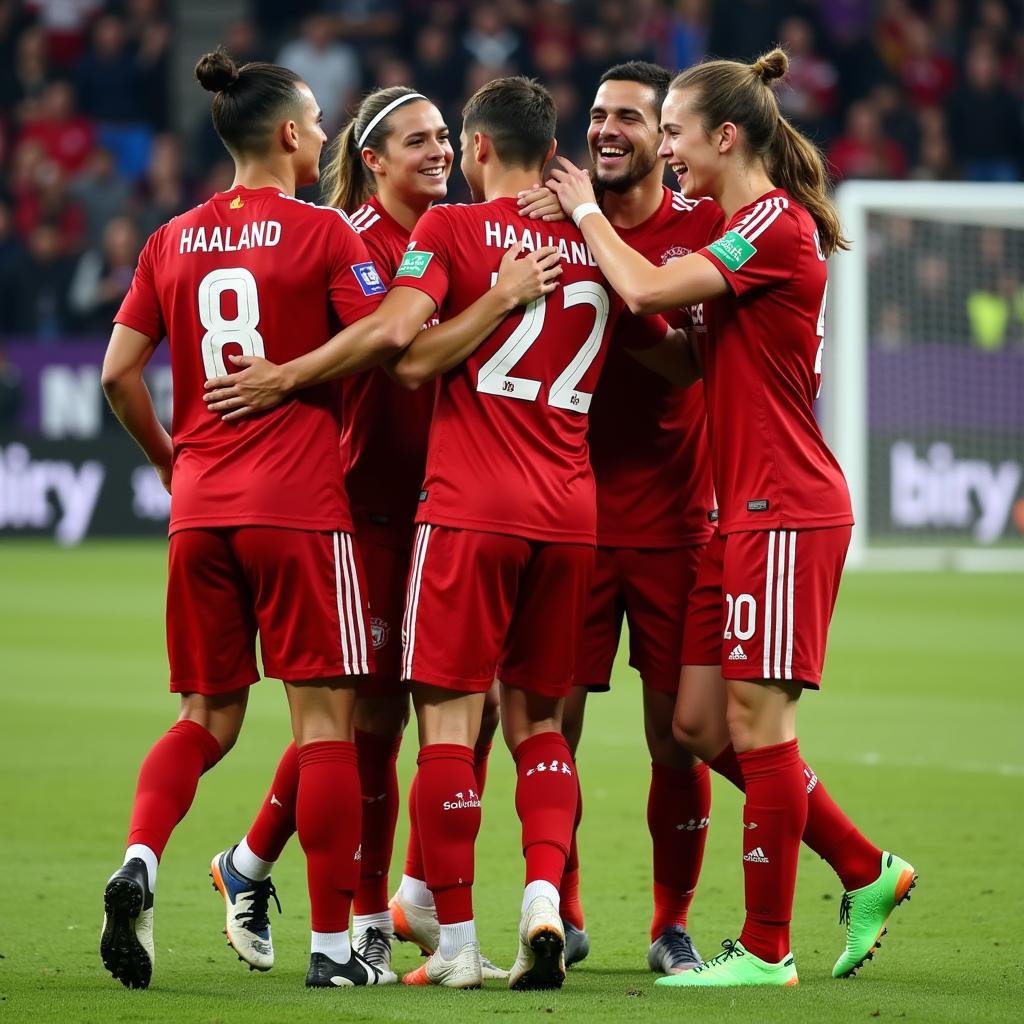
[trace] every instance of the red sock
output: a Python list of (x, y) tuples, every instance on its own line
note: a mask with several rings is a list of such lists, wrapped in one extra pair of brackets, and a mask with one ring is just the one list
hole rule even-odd
[(299, 760), (296, 746), (293, 741), (286, 749), (278, 764), (273, 781), (257, 816), (249, 830), (246, 837), (249, 847), (257, 857), (272, 863), (278, 860), (286, 844), (295, 831), (295, 808), (299, 782)]
[(426, 870), (423, 861), (422, 845), (420, 838), (417, 807), (419, 770), (414, 773), (408, 796), (409, 833), (404, 870), (404, 874), (414, 879), (425, 880)]
[(127, 845), (140, 844), (150, 847), (159, 859), (173, 830), (186, 814), (194, 798), (200, 777), (220, 760), (222, 753), (219, 743), (211, 733), (193, 721), (182, 720), (175, 723), (151, 748), (140, 768), (130, 823)]
[(480, 799), (477, 793), (473, 751), (470, 747), (454, 744), (431, 744), (422, 747), (419, 754), (416, 787), (416, 813), (425, 868), (425, 880), (434, 895), (439, 924), (454, 924), (472, 919), (472, 887), (474, 875), (474, 848), (481, 821)]
[(388, 879), (399, 809), (397, 759), (402, 737), (383, 737), (356, 729), (355, 735), (362, 800), (362, 824), (360, 877), (354, 900), (355, 914), (364, 915), (385, 912), (388, 906)]
[(361, 806), (356, 749), (354, 743), (342, 741), (321, 741), (306, 744), (298, 748), (299, 780), (296, 808), (297, 833), (307, 860), (307, 874), (311, 908), (312, 930), (316, 932), (342, 932), (348, 929), (352, 898), (357, 884), (359, 869), (356, 857), (361, 831)]
[(647, 812), (648, 826), (652, 841), (654, 910), (651, 925), (651, 942), (672, 925), (686, 927), (688, 912), (701, 869), (710, 815), (711, 793), (708, 767), (702, 762), (687, 770), (680, 770), (653, 762)]
[[(807, 824), (803, 836), (803, 842), (831, 866), (847, 890), (859, 888), (875, 880), (879, 874), (882, 851), (865, 838), (831, 798), (811, 768), (804, 763), (803, 770), (808, 798)], [(743, 791), (744, 787), (742, 774), (734, 749), (730, 744), (708, 765)]]
[(794, 740), (737, 754), (746, 785), (746, 798), (743, 814), (743, 848), (746, 918), (740, 941), (749, 952), (771, 963), (780, 962), (791, 950), (789, 930), (797, 870), (799, 849), (807, 815), (807, 793), (798, 743)]
[(579, 930), (585, 930), (585, 919), (579, 891), (579, 857), (577, 836), (583, 815), (583, 800), (577, 772), (577, 809), (574, 821), (572, 837), (560, 888), (560, 916)]
[(478, 742), (474, 748), (474, 769), (477, 781), (477, 792), (481, 799), (486, 784), (488, 767), (489, 756), (492, 748), (492, 743), (489, 741), (485, 742)]
[(808, 817), (802, 840), (834, 869), (847, 891), (860, 888), (874, 881), (879, 876), (882, 851), (862, 835), (852, 822), (832, 799), (811, 768), (804, 764), (803, 771), (808, 800)]
[(514, 753), (517, 772), (515, 803), (522, 825), (522, 846), (526, 860), (526, 883), (548, 880), (557, 890), (561, 884), (572, 839), (579, 790), (573, 758), (565, 739), (561, 734), (553, 731), (532, 736), (519, 744)]

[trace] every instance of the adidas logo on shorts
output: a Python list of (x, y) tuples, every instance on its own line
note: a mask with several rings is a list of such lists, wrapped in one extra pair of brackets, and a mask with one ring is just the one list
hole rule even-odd
[(762, 848), (757, 847), (744, 855), (743, 860), (747, 862), (756, 863), (769, 863), (769, 859), (765, 854)]
[(747, 660), (747, 656), (743, 650), (742, 645), (737, 644), (730, 653), (728, 657), (728, 661), (743, 661)]

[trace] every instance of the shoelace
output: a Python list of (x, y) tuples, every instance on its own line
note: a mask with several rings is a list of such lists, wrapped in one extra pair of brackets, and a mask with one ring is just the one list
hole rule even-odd
[(253, 884), (251, 900), (248, 909), (236, 914), (237, 919), (245, 924), (246, 929), (254, 933), (258, 933), (269, 928), (269, 899), (273, 898), (279, 914), (283, 912), (273, 883), (269, 880)]
[(842, 925), (849, 925), (850, 921), (850, 913), (852, 906), (852, 901), (848, 893), (844, 891), (841, 901), (839, 916), (839, 923)]
[(690, 937), (684, 930), (670, 932), (664, 938), (667, 949), (669, 963), (674, 968), (686, 964), (700, 963), (700, 959), (696, 952)]
[(377, 969), (382, 968), (389, 960), (390, 944), (389, 937), (381, 930), (375, 927), (368, 927), (364, 934), (358, 952), (361, 957)]
[(700, 971), (718, 964), (724, 963), (734, 956), (737, 957), (745, 955), (743, 950), (732, 940), (727, 939), (722, 941), (723, 952), (708, 960), (703, 962), (695, 971)]
[(485, 956), (481, 955), (481, 965), (483, 969), (488, 969), (494, 971), (499, 971), (499, 968)]

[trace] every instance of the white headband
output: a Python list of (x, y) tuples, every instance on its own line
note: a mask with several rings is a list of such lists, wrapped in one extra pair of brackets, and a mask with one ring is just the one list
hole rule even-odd
[(358, 148), (361, 150), (364, 146), (368, 137), (377, 125), (389, 114), (396, 108), (407, 101), (419, 99), (425, 100), (426, 97), (418, 93), (409, 93), (401, 96), (391, 102), (375, 115), (363, 131), (357, 143)]

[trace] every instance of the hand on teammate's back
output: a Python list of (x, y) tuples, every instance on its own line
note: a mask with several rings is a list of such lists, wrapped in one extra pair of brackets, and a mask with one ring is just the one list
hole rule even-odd
[(552, 167), (546, 186), (556, 194), (565, 213), (570, 216), (579, 205), (597, 202), (590, 174), (587, 170), (581, 169), (564, 157), (559, 157), (558, 162), (561, 166)]
[(204, 400), (211, 411), (220, 414), (224, 421), (233, 421), (258, 412), (267, 410), (281, 403), (287, 395), (289, 390), (284, 381), (280, 366), (261, 357), (231, 355), (229, 360), (239, 369), (231, 374), (206, 380)]
[(562, 271), (558, 249), (552, 246), (547, 246), (521, 257), (524, 248), (521, 243), (507, 250), (500, 263), (495, 287), (504, 291), (511, 309), (530, 302), (555, 290)]
[(552, 190), (541, 184), (536, 184), (533, 188), (518, 194), (519, 214), (524, 218), (554, 222), (566, 220), (566, 215), (557, 196)]

